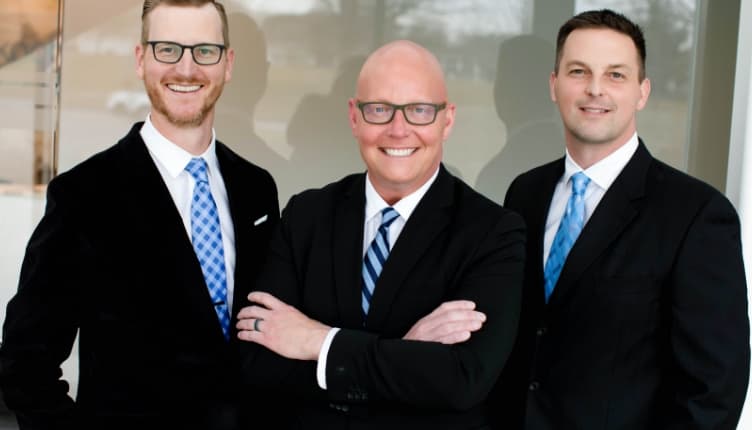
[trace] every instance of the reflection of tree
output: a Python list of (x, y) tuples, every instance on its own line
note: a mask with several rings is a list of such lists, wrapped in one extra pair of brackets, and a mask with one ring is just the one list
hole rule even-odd
[(649, 48), (649, 58), (662, 63), (660, 67), (648, 68), (653, 90), (658, 96), (687, 97), (690, 74), (690, 57), (691, 53), (694, 18), (694, 9), (692, 4), (684, 0), (648, 0), (647, 22), (643, 25), (646, 36), (650, 41)]
[(4, 41), (0, 45), (0, 66), (10, 63), (34, 51), (36, 48), (52, 39), (52, 37), (47, 38), (50, 40), (42, 40), (42, 38), (32, 27), (28, 22), (24, 22), (21, 26), (20, 38), (14, 40)]

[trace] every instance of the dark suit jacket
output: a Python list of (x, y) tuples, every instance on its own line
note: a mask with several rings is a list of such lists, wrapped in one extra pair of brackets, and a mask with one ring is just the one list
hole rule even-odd
[(543, 240), (545, 224), (554, 188), (564, 171), (563, 158), (520, 175), (507, 192), (506, 205), (521, 214), (528, 225), (528, 245), (525, 288), (519, 338), (513, 355), (498, 386), (505, 395), (496, 400), (502, 418), (500, 428), (518, 428), (524, 411), (527, 429), (734, 429), (745, 397), (749, 370), (749, 337), (746, 288), (737, 214), (725, 197), (713, 188), (654, 159), (641, 141), (637, 151), (605, 194), (571, 250), (548, 304), (544, 304), (543, 275)]
[[(306, 191), (292, 198), (283, 212), (279, 230), (273, 239), (269, 263), (260, 278), (259, 289), (267, 290), (315, 320), (341, 328), (330, 347), (326, 368), (327, 391), (319, 389), (315, 375), (316, 362), (287, 360), (249, 342), (245, 373), (257, 385), (284, 390), (298, 428), (325, 429), (479, 429), (488, 425), (484, 401), (503, 366), (514, 341), (520, 305), (524, 247), (524, 227), (519, 217), (486, 199), (441, 167), (440, 173), (406, 223), (387, 260), (377, 283), (366, 321), (361, 316), (361, 278), (365, 200), (365, 174), (351, 175), (320, 190)], [(443, 302), (455, 299), (472, 299), (488, 317), (486, 325), (467, 342), (451, 346), (436, 343), (401, 340), (413, 324)], [(303, 401), (293, 407), (290, 393), (298, 393)]]
[[(46, 213), (29, 241), (16, 296), (8, 304), (0, 356), (0, 381), (7, 403), (17, 414), (21, 429), (56, 428), (136, 429), (151, 428), (226, 428), (238, 418), (238, 363), (235, 344), (225, 342), (198, 262), (183, 223), (165, 185), (140, 136), (140, 122), (116, 144), (54, 179), (48, 186)], [(267, 171), (251, 165), (217, 141), (216, 152), (227, 191), (234, 228), (237, 255), (234, 305), (242, 305), (257, 273), (279, 213), (275, 183)], [(68, 384), (61, 379), (60, 363), (67, 358), (79, 330), (79, 384), (76, 402), (67, 396)], [(266, 215), (268, 221), (254, 226), (254, 221)]]

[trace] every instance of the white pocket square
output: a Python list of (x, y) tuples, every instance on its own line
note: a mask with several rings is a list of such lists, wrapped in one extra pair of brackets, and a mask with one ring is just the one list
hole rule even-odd
[(266, 221), (267, 221), (268, 217), (268, 215), (265, 215), (261, 217), (254, 221), (254, 226), (257, 226), (261, 224)]

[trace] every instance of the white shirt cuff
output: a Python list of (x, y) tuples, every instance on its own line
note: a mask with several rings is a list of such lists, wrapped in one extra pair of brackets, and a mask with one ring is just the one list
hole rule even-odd
[(329, 331), (326, 336), (321, 347), (318, 358), (316, 375), (318, 384), (323, 390), (327, 390), (326, 377), (326, 368), (328, 353), (335, 334), (341, 329), (333, 326)]

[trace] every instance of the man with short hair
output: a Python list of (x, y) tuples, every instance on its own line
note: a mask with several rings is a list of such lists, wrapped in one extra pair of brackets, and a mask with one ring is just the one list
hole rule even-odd
[(396, 41), (377, 49), (365, 62), (358, 78), (356, 96), (349, 101), (349, 121), (368, 172), (352, 175), (319, 189), (306, 191), (290, 198), (272, 242), (270, 258), (259, 280), (259, 290), (248, 295), (253, 304), (239, 312), (239, 338), (248, 341), (245, 375), (270, 397), (284, 392), (287, 414), (296, 418), (295, 428), (487, 429), (486, 397), (503, 366), (515, 337), (520, 300), (524, 249), (524, 227), (519, 217), (477, 193), (441, 166), (443, 143), (448, 137), (455, 121), (455, 105), (449, 102), (441, 68), (433, 54), (410, 41)]
[(519, 336), (513, 356), (499, 382), (499, 390), (507, 394), (493, 402), (499, 409), (499, 428), (519, 427), (518, 416), (529, 429), (735, 429), (745, 396), (749, 372), (749, 336), (746, 287), (738, 217), (728, 200), (714, 188), (653, 158), (636, 131), (636, 113), (646, 105), (651, 85), (645, 74), (645, 43), (641, 29), (624, 16), (609, 10), (583, 12), (567, 21), (559, 30), (555, 67), (550, 76), (550, 93), (560, 112), (565, 131), (565, 157), (518, 176), (507, 191), (505, 205), (524, 216), (528, 229), (525, 290)]
[[(46, 212), (28, 243), (17, 294), (8, 305), (0, 354), (0, 384), (9, 407), (16, 412), (20, 429), (231, 429), (250, 428), (244, 414), (257, 419), (252, 399), (241, 396), (232, 309), (244, 300), (263, 260), (272, 228), (278, 217), (277, 193), (273, 178), (264, 170), (244, 160), (214, 138), (214, 106), (232, 72), (234, 53), (229, 44), (225, 13), (221, 4), (210, 0), (157, 0), (144, 2), (142, 39), (135, 49), (137, 70), (151, 101), (151, 113), (115, 145), (55, 178), (49, 185)], [(79, 335), (79, 382), (76, 400), (68, 396), (68, 385), (61, 377), (60, 364), (69, 356), (77, 331)]]

